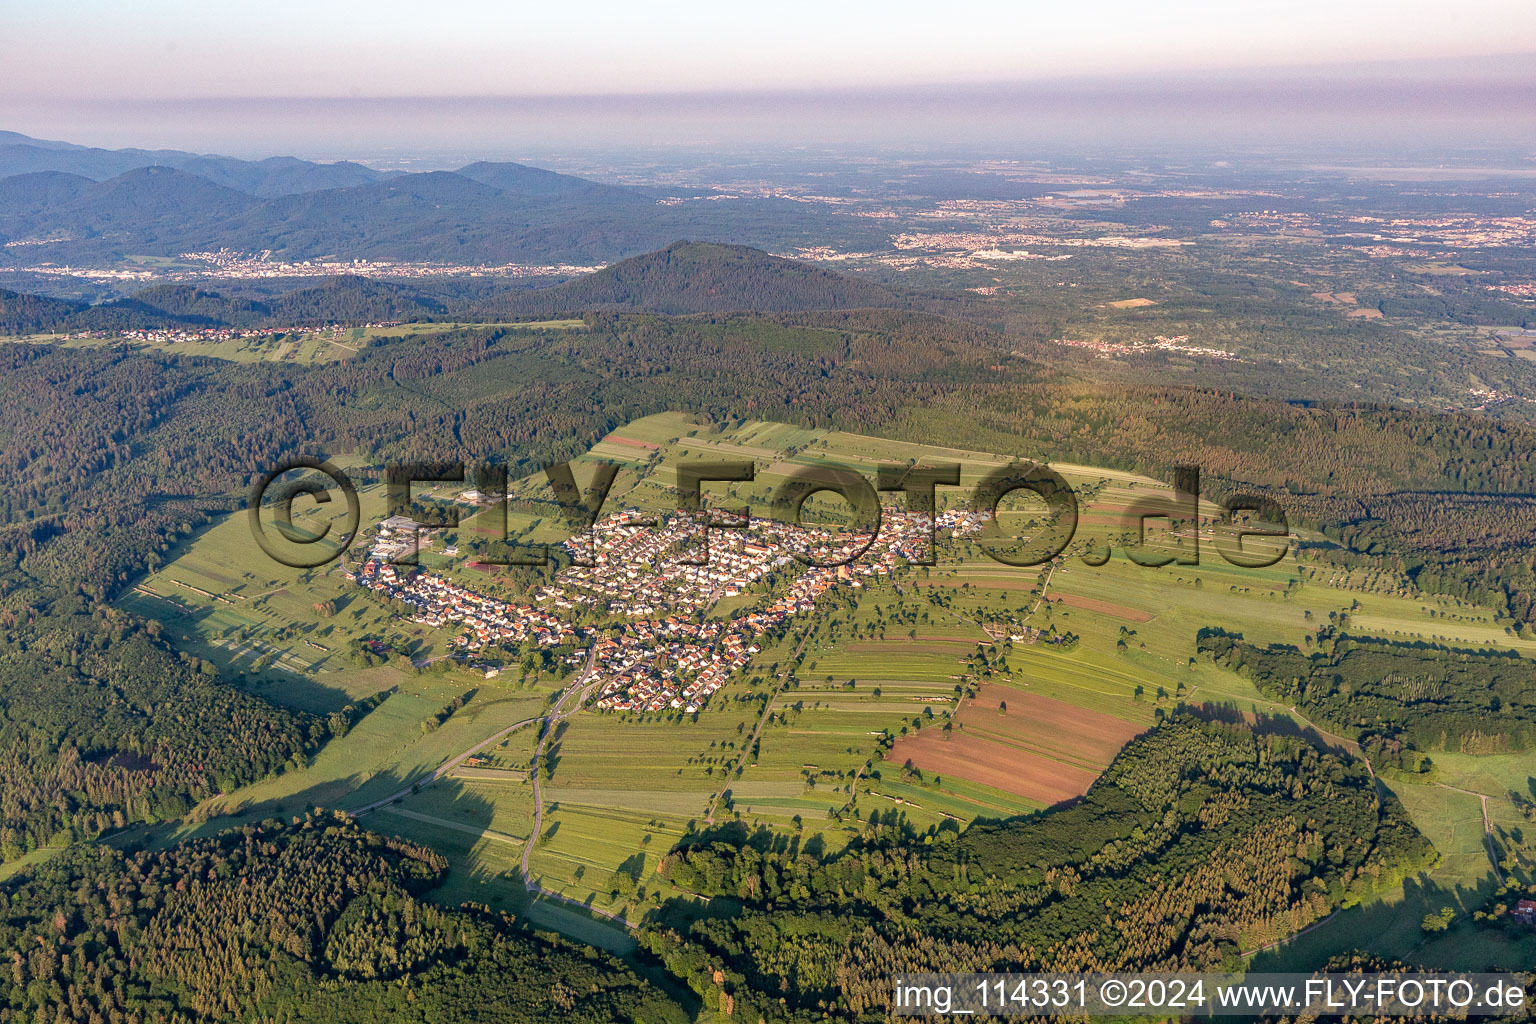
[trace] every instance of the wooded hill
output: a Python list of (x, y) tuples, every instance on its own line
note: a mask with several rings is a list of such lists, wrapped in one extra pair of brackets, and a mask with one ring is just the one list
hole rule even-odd
[(155, 166), (174, 168), (250, 195), (268, 197), (350, 186), (381, 180), (390, 175), (353, 162), (316, 163), (289, 157), (273, 157), (255, 161), (175, 150), (105, 149), (32, 138), (16, 132), (0, 131), (0, 178), (48, 172), (57, 179), (79, 177), (100, 181), (137, 169)]
[(302, 178), (357, 178), (351, 168), (282, 168), (201, 175), (208, 166), (181, 160), (179, 166), (136, 166), (104, 181), (51, 168), (0, 178), (0, 242), (30, 243), (0, 250), (0, 265), (29, 265), (39, 260), (78, 266), (115, 264), (130, 256), (175, 257), (183, 252), (228, 249), (245, 252), (268, 251), (288, 261), (331, 257), (475, 264), (534, 263), (603, 264), (661, 248), (677, 238), (705, 238), (775, 248), (836, 242), (866, 249), (889, 242), (881, 227), (868, 219), (778, 198), (740, 198), (726, 204), (705, 201), (661, 204), (655, 191), (607, 185), (516, 164), (476, 163), (457, 171), (401, 173), (329, 187), (288, 192)]
[(559, 286), (509, 295), (509, 309), (521, 315), (624, 310), (669, 314), (744, 312), (772, 313), (872, 307), (899, 308), (912, 304), (895, 290), (796, 261), (780, 258), (745, 246), (679, 241), (657, 252), (635, 257)]
[(445, 313), (444, 303), (402, 285), (352, 276), (338, 276), (320, 284), (258, 299), (230, 297), (217, 291), (190, 284), (155, 285), (122, 299), (95, 305), (0, 290), (0, 332), (21, 334), (168, 329), (298, 327), (345, 323), (425, 320)]

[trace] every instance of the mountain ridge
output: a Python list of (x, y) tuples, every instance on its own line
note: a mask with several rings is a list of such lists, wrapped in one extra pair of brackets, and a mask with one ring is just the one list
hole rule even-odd
[[(0, 202), (0, 265), (23, 270), (39, 263), (94, 268), (120, 266), (128, 257), (175, 257), (184, 252), (226, 249), (243, 252), (270, 251), (278, 260), (299, 261), (334, 257), (460, 265), (602, 265), (657, 250), (682, 237), (781, 249), (832, 239), (853, 249), (887, 247), (889, 239), (877, 223), (779, 198), (740, 198), (730, 203), (661, 203), (662, 195), (646, 188), (606, 184), (518, 163), (478, 161), (456, 170), (342, 175), (333, 168), (282, 157), (256, 162), (167, 151), (112, 151), (112, 174), (85, 148), (31, 148), (27, 161), (5, 160), (8, 135), (0, 139)], [(284, 177), (303, 180), (300, 186), (268, 187)]]
[(166, 166), (197, 175), (218, 184), (264, 198), (380, 180), (391, 175), (351, 161), (315, 162), (284, 155), (255, 160), (169, 149), (106, 149), (53, 140), (36, 139), (18, 132), (0, 131), (0, 179), (35, 172), (62, 171), (100, 182), (132, 170), (150, 166)]

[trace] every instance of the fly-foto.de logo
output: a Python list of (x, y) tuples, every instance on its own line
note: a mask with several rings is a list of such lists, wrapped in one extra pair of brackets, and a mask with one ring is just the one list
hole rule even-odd
[[(1017, 567), (1041, 566), (1062, 555), (1077, 536), (1080, 522), (1079, 496), (1065, 478), (1047, 465), (1021, 461), (989, 470), (954, 499), (947, 493), (961, 487), (962, 467), (957, 463), (878, 465), (873, 479), (848, 466), (810, 465), (775, 470), (766, 499), (759, 506), (707, 507), (703, 485), (749, 485), (758, 480), (757, 464), (749, 460), (680, 461), (671, 466), (676, 513), (669, 517), (624, 509), (621, 525), (637, 528), (678, 527), (697, 550), (696, 563), (707, 563), (710, 533), (772, 525), (794, 559), (809, 566), (832, 567), (858, 562), (892, 520), (911, 531), (913, 521), (926, 524), (926, 536), (904, 553), (911, 564), (937, 565), (937, 531), (964, 532), (983, 554), (1000, 564)], [(1076, 556), (1089, 565), (1104, 565), (1118, 546), (1128, 560), (1142, 566), (1199, 565), (1202, 533), (1225, 562), (1249, 569), (1277, 564), (1288, 552), (1289, 529), (1284, 510), (1269, 496), (1234, 494), (1202, 510), (1198, 467), (1178, 466), (1170, 492), (1148, 492), (1095, 517), (1109, 527), (1107, 535), (1079, 545)], [(358, 491), (349, 476), (329, 460), (294, 457), (260, 477), (248, 496), (248, 516), (254, 538), (266, 555), (289, 567), (313, 568), (341, 558), (363, 527)], [(508, 531), (508, 472), (503, 464), (478, 465), (471, 474), (463, 462), (394, 464), (384, 470), (388, 517), (396, 526), (449, 530), (460, 526), (458, 507), (436, 505), (431, 513), (421, 514), (413, 496), (414, 486), (474, 483), (477, 532), (499, 537), (500, 543), (474, 556), (480, 565), (549, 565), (552, 545), (517, 540)], [(579, 485), (570, 462), (560, 462), (542, 469), (549, 492), (539, 507), (559, 520), (571, 537), (563, 546), (577, 565), (592, 564), (591, 532), (599, 525), (621, 466), (597, 461), (586, 487)], [(296, 524), (293, 506), (301, 500), (329, 506), (336, 491), (346, 506), (341, 521)], [(846, 510), (835, 528), (806, 521), (806, 504), (817, 495), (835, 496)], [(1009, 526), (999, 507), (1014, 496), (1028, 499), (1036, 511)], [(394, 564), (415, 564), (418, 551), (414, 541), (392, 558)], [(1163, 526), (1163, 544), (1150, 542), (1151, 524)]]

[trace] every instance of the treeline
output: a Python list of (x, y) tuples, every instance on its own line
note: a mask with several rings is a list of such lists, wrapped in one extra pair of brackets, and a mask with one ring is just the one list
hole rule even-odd
[(252, 1020), (353, 1022), (412, 1021), (451, 1024), (463, 1020), (682, 1023), (690, 1018), (680, 1006), (613, 957), (521, 931), (509, 919), (481, 911), (443, 909), (422, 898), (447, 871), (440, 854), (366, 831), (347, 816), (318, 813), (289, 825), (267, 821), (160, 851), (125, 854), (101, 846), (71, 850), (0, 886), (0, 942), (8, 961), (0, 975), (0, 1021), (190, 1022)]
[(1220, 630), (1203, 630), (1197, 642), (1198, 650), (1218, 664), (1251, 679), (1266, 697), (1294, 706), (1308, 718), (1371, 747), (1386, 744), (1405, 745), (1421, 751), (1444, 750), (1483, 754), (1525, 749), (1536, 743), (1536, 663), (1510, 652), (1457, 650), (1426, 643), (1407, 644), (1341, 635), (1324, 638), (1324, 649), (1309, 654), (1291, 645), (1256, 646)]
[(760, 835), (706, 833), (687, 838), (660, 867), (674, 883), (714, 900), (702, 917), (677, 903), (663, 907), (642, 937), (646, 947), (712, 1005), (730, 1009), (742, 1019), (883, 1019), (892, 977), (914, 971), (1064, 970), (1208, 970), (1237, 967), (1242, 952), (1300, 929), (1340, 907), (1366, 898), (1429, 863), (1434, 853), (1392, 796), (1378, 792), (1364, 765), (1285, 734), (1179, 713), (1128, 746), (1079, 804), (1033, 818), (973, 823), (965, 832), (942, 827), (914, 836), (893, 811), (869, 811), (863, 836), (836, 855), (823, 855)]

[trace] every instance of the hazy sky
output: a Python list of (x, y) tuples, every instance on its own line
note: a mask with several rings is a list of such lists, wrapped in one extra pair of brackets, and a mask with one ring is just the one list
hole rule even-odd
[(1095, 3), (1024, 0), (879, 3), (793, 0), (756, 4), (721, 2), (496, 2), (492, 0), (276, 0), (230, 3), (211, 0), (0, 0), (0, 22), (6, 41), (0, 66), (0, 100), (346, 96), (562, 95), (978, 83), (1092, 75), (1536, 52), (1536, 4), (1531, 0), (1099, 0)]

